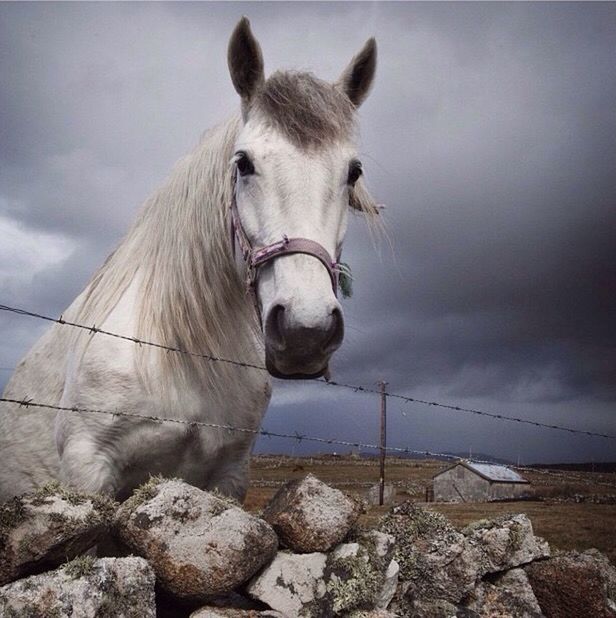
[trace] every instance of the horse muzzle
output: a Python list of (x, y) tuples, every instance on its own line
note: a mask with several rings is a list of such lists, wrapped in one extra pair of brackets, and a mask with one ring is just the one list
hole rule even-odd
[(284, 379), (310, 379), (322, 376), (327, 370), (330, 357), (341, 345), (344, 335), (344, 323), (342, 313), (338, 303), (324, 309), (320, 316), (314, 316), (309, 320), (299, 320), (288, 304), (278, 302), (272, 305), (267, 313), (264, 323), (266, 355), (266, 367), (272, 376)]

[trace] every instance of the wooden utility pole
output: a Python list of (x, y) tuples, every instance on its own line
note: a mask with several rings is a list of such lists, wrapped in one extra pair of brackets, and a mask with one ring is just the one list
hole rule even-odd
[(385, 472), (386, 440), (386, 393), (385, 389), (388, 383), (382, 380), (378, 384), (380, 388), (381, 396), (380, 435), (380, 473), (379, 496), (379, 505), (383, 506), (384, 500)]

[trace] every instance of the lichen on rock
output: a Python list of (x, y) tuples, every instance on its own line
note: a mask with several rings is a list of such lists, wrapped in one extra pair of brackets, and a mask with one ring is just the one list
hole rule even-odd
[(252, 597), (266, 604), (289, 618), (296, 617), (303, 617), (310, 618), (318, 616), (327, 616), (331, 614), (325, 579), (327, 556), (320, 552), (301, 554), (295, 554), (285, 550), (278, 552), (271, 563), (248, 584), (247, 591)]
[(56, 570), (17, 581), (0, 588), (0, 616), (11, 618), (41, 617), (50, 618), (154, 618), (156, 614), (154, 591), (155, 578), (152, 570), (143, 558), (128, 557), (126, 558), (78, 559)]
[(264, 519), (270, 523), (285, 546), (298, 553), (326, 552), (343, 540), (360, 515), (362, 508), (360, 503), (337, 489), (330, 487), (310, 474), (302, 479), (289, 482), (280, 488), (263, 512)]
[(464, 604), (464, 608), (475, 612), (480, 616), (506, 616), (510, 618), (542, 618), (543, 614), (524, 570), (519, 567), (505, 572), (490, 576), (485, 580), (480, 582)]
[(357, 541), (339, 546), (329, 555), (326, 574), (328, 591), (333, 611), (338, 612), (354, 610), (368, 610), (387, 607), (395, 591), (399, 568), (397, 563), (391, 559), (394, 552), (394, 537), (377, 531), (370, 531), (357, 536)]
[(481, 552), (467, 542), (465, 537), (457, 531), (443, 515), (420, 507), (414, 503), (406, 502), (391, 509), (389, 513), (383, 517), (379, 525), (379, 530), (392, 535), (396, 543), (394, 558), (400, 565), (400, 577), (404, 586), (404, 593), (411, 601), (418, 599), (425, 601), (441, 600), (453, 603), (457, 603), (473, 589), (481, 574)]
[(418, 570), (420, 566), (417, 560), (417, 554), (415, 544), (420, 538), (432, 538), (451, 537), (457, 533), (454, 528), (444, 515), (431, 510), (422, 508), (411, 502), (407, 501), (392, 508), (380, 521), (378, 528), (381, 532), (392, 535), (395, 539), (395, 548), (394, 557), (400, 566), (400, 577), (405, 580), (410, 580), (419, 575)]
[(233, 608), (228, 608), (212, 606), (207, 606), (197, 610), (190, 614), (190, 618), (288, 618), (276, 611), (270, 610), (261, 611), (253, 610), (245, 610)]
[(0, 507), (0, 584), (6, 583), (19, 577), (51, 568), (83, 552), (96, 543), (109, 526), (117, 505), (106, 496), (85, 494), (68, 489), (54, 481), (31, 493), (11, 499)]
[(342, 554), (338, 551), (333, 552), (327, 563), (328, 573), (327, 591), (332, 600), (332, 609), (335, 614), (354, 609), (368, 609), (372, 608), (384, 582), (384, 573), (382, 569), (378, 569), (371, 561), (366, 549), (361, 546), (357, 545), (356, 553)]
[(482, 520), (471, 524), (462, 530), (469, 542), (480, 549), (482, 553), (482, 574), (498, 572), (513, 568), (550, 555), (549, 545), (542, 539), (534, 535), (532, 524), (528, 517), (523, 514), (506, 514), (490, 520)]
[(152, 479), (146, 486), (140, 489), (118, 509), (114, 522), (114, 529), (119, 538), (135, 552), (147, 558), (156, 572), (159, 583), (169, 592), (184, 599), (205, 600), (213, 596), (228, 593), (247, 580), (260, 568), (272, 558), (277, 548), (276, 534), (266, 522), (247, 513), (230, 500), (224, 499), (177, 480)]
[(605, 555), (595, 549), (582, 552), (573, 551), (559, 554), (547, 560), (536, 561), (524, 567), (532, 588), (542, 610), (545, 615), (560, 618), (571, 616), (593, 616), (593, 618), (613, 618), (616, 614), (616, 569)]

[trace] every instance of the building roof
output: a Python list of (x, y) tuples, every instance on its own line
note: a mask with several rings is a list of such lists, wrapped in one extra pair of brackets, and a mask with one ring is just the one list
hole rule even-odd
[(521, 482), (526, 483), (529, 482), (513, 470), (503, 465), (495, 464), (478, 463), (470, 461), (465, 461), (464, 464), (470, 469), (490, 480), (502, 482)]
[(459, 465), (463, 466), (482, 477), (490, 481), (496, 482), (515, 483), (530, 483), (512, 469), (500, 464), (495, 464), (481, 463), (465, 460), (460, 460), (459, 462), (435, 475), (434, 478)]

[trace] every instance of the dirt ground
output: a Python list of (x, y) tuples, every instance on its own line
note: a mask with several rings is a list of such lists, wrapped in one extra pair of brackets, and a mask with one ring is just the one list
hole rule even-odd
[[(531, 500), (491, 503), (426, 503), (426, 488), (435, 474), (452, 464), (447, 462), (428, 460), (419, 461), (389, 458), (386, 467), (386, 481), (394, 483), (396, 490), (395, 502), (399, 503), (410, 499), (446, 515), (456, 527), (461, 527), (473, 521), (508, 513), (526, 513), (532, 521), (535, 532), (546, 539), (554, 550), (586, 549), (595, 547), (605, 553), (616, 565), (616, 504), (576, 503), (580, 496), (616, 496), (616, 473), (568, 472), (531, 472), (523, 474), (530, 482), (535, 499)], [(251, 485), (245, 503), (246, 508), (253, 511), (261, 510), (284, 481), (303, 477), (310, 472), (327, 483), (354, 494), (361, 495), (379, 479), (379, 460), (329, 456), (297, 458), (281, 456), (254, 456), (251, 463)], [(373, 527), (389, 507), (370, 506), (360, 523)]]

